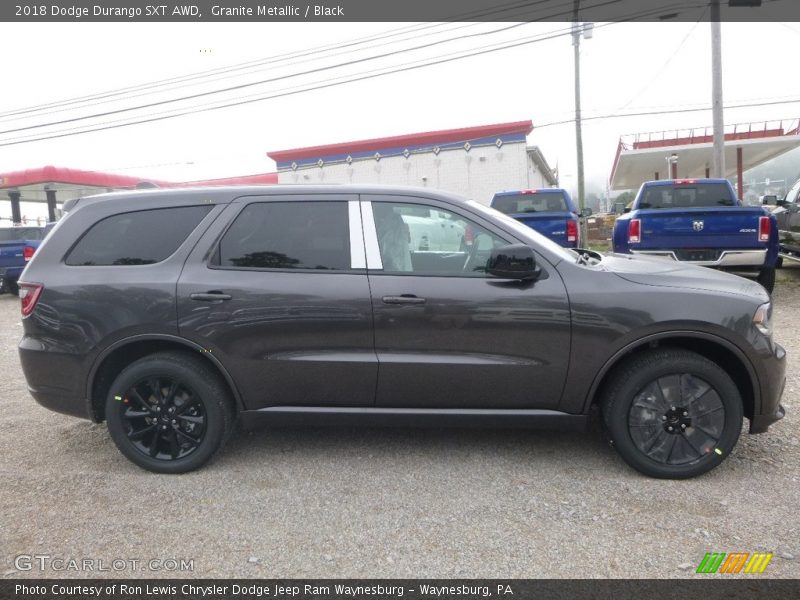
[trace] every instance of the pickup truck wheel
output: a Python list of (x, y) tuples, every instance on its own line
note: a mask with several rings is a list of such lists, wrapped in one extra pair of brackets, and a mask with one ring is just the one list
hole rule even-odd
[(743, 412), (741, 396), (736, 386), (724, 370), (713, 362), (695, 353), (682, 350), (664, 349), (647, 351), (632, 358), (615, 373), (606, 388), (602, 398), (603, 420), (614, 446), (627, 463), (644, 474), (655, 478), (684, 479), (705, 473), (720, 464), (732, 450), (738, 440), (743, 420)]
[(180, 352), (160, 352), (137, 360), (122, 371), (112, 384), (106, 402), (106, 420), (111, 437), (123, 455), (141, 468), (160, 473), (182, 473), (202, 467), (219, 451), (232, 430), (234, 417), (233, 404), (226, 386), (199, 358)]
[(776, 275), (775, 271), (775, 267), (763, 267), (759, 272), (757, 280), (766, 290), (768, 293), (772, 294), (774, 288)]
[(783, 257), (781, 256), (779, 256), (776, 262), (775, 267), (777, 269), (779, 269), (783, 267)]

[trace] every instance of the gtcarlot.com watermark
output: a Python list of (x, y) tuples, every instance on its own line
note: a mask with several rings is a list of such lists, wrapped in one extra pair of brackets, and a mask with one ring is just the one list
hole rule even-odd
[(56, 556), (45, 554), (19, 554), (14, 559), (14, 566), (18, 571), (65, 572), (96, 572), (100, 573), (115, 572), (193, 572), (195, 567), (194, 559), (178, 558), (151, 558), (147, 559), (133, 558), (101, 558)]

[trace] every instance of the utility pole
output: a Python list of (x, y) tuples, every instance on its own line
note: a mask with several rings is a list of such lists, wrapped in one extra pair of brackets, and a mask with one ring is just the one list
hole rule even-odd
[[(577, 156), (578, 201), (581, 215), (585, 208), (584, 187), (583, 145), (582, 140), (580, 86), (580, 39), (583, 28), (579, 20), (580, 0), (574, 0), (572, 32), (574, 53), (574, 63), (575, 117), (576, 144)], [(585, 246), (588, 242), (585, 219), (579, 218), (581, 233), (581, 244)]]
[(726, 171), (725, 164), (723, 102), (722, 86), (720, 0), (711, 0), (710, 15), (712, 54), (712, 100), (713, 122), (713, 146), (712, 177), (724, 179)]

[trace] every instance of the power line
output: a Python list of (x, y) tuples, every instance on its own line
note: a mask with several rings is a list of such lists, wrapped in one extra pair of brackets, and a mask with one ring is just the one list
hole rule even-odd
[[(279, 55), (267, 58), (209, 70), (183, 76), (175, 77), (61, 101), (0, 113), (0, 118), (40, 112), (52, 108), (86, 103), (92, 100), (101, 100), (122, 95), (128, 92), (152, 89), (195, 80), (209, 78), (217, 75), (250, 69), (267, 64), (279, 63), (288, 59), (301, 58), (335, 50), (361, 45), (368, 42), (392, 38), (407, 32), (419, 31), (448, 25), (448, 23), (437, 23), (396, 29), (344, 43), (333, 44)], [(532, 6), (544, 4), (551, 0), (538, 0), (531, 2), (513, 2), (490, 9), (457, 15), (461, 17), (475, 17), (498, 16), (503, 13), (523, 9), (527, 13)], [(390, 43), (396, 43), (442, 33), (442, 31), (404, 38)], [(475, 23), (448, 28), (447, 32), (474, 26)], [(217, 81), (235, 76), (227, 75), (209, 81)], [(89, 105), (94, 105), (112, 102), (117, 100), (107, 100)], [(379, 44), (360, 49), (362, 50), (389, 44)], [(331, 55), (336, 56), (360, 50), (349, 50), (351, 51)], [(64, 109), (48, 112), (60, 112), (73, 109)], [(148, 95), (146, 93), (133, 96), (137, 97)], [(321, 57), (317, 56), (310, 60), (317, 60)], [(190, 86), (176, 86), (177, 88)]]
[[(370, 79), (396, 73), (419, 69), (424, 67), (446, 63), (461, 59), (490, 53), (543, 41), (570, 34), (569, 30), (551, 35), (542, 35), (521, 41), (517, 41), (496, 47), (468, 53), (453, 57), (440, 59), (409, 66), (402, 66), (386, 72), (350, 78), (346, 80), (309, 87), (298, 90), (228, 103), (221, 105), (195, 109), (191, 109), (175, 114), (110, 125), (101, 123), (102, 127), (95, 127), (79, 131), (59, 132), (39, 137), (13, 138), (1, 144), (0, 146), (7, 146), (59, 138), (152, 122), (193, 114), (237, 106), (327, 88)], [(670, 7), (659, 7), (661, 8), (630, 15), (628, 21), (655, 15)], [(623, 21), (601, 24), (597, 28), (613, 25)], [(610, 0), (604, 4), (613, 4), (621, 0)], [(681, 6), (687, 6), (684, 2)]]
[[(664, 114), (676, 114), (709, 111), (713, 109), (710, 106), (706, 107), (702, 107), (678, 109), (640, 112), (616, 113), (586, 117), (582, 117), (582, 120), (593, 120), (623, 118), (642, 116), (650, 116)], [(792, 104), (800, 103), (800, 98), (768, 102), (758, 102), (724, 105), (725, 109), (749, 108), (762, 106)], [(574, 118), (565, 120), (535, 125), (537, 129), (553, 126), (568, 124), (574, 122)]]
[(386, 72), (363, 75), (339, 81), (335, 81), (291, 91), (256, 97), (251, 99), (239, 100), (220, 105), (192, 108), (178, 113), (152, 117), (124, 123), (116, 122), (99, 124), (104, 126), (77, 131), (76, 128), (34, 138), (30, 137), (13, 138), (9, 141), (0, 143), (0, 147), (30, 142), (46, 140), (140, 124), (159, 121), (182, 116), (248, 104), (293, 95), (310, 91), (334, 87), (350, 83), (367, 80), (400, 72), (410, 71), (429, 66), (446, 63), (465, 58), (489, 53), (555, 38), (571, 34), (568, 29), (559, 33), (545, 37), (539, 37), (497, 47), (463, 54), (453, 57), (436, 60), (408, 66), (402, 66)]
[(624, 104), (617, 109), (622, 110), (626, 108), (658, 79), (666, 68), (678, 54), (686, 42), (696, 29), (699, 23), (702, 21), (706, 14), (707, 10), (706, 9), (683, 38), (675, 49), (651, 79), (641, 88)]

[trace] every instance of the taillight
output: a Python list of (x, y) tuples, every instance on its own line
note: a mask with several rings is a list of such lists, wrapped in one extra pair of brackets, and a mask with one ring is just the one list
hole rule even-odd
[(768, 242), (770, 237), (771, 229), (771, 225), (770, 218), (766, 216), (759, 217), (759, 236), (758, 238), (760, 242)]
[(639, 219), (632, 219), (629, 221), (628, 234), (628, 239), (629, 243), (640, 243), (641, 239), (641, 227)]
[(464, 237), (465, 245), (470, 246), (474, 243), (474, 232), (471, 226), (468, 224), (466, 227)]
[(19, 296), (21, 304), (21, 312), (23, 317), (29, 316), (33, 311), (40, 297), (44, 287), (42, 284), (28, 283), (22, 283), (18, 283), (19, 292)]
[(566, 221), (566, 233), (568, 242), (577, 242), (578, 229), (576, 221), (571, 219)]
[(34, 254), (36, 249), (33, 247), (29, 246), (25, 246), (23, 249), (23, 253), (24, 261), (26, 262), (30, 261)]

